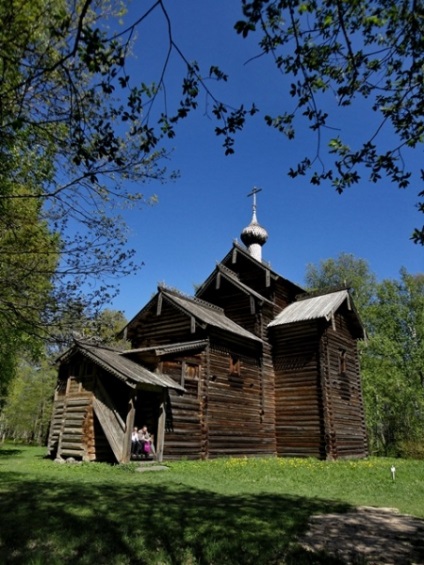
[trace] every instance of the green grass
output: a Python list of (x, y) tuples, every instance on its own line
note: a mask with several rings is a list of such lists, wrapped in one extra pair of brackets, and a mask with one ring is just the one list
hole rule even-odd
[[(330, 462), (294, 459), (223, 459), (204, 462), (181, 462), (169, 464), (170, 471), (135, 473), (135, 465), (111, 466), (100, 464), (60, 465), (44, 458), (44, 449), (6, 444), (0, 450), (0, 563), (33, 565), (56, 564), (185, 564), (325, 564), (340, 563), (325, 556), (311, 556), (296, 546), (296, 535), (304, 531), (309, 517), (314, 513), (343, 512), (356, 505), (388, 506), (424, 518), (424, 461), (376, 459), (362, 461)], [(392, 481), (390, 467), (393, 462), (397, 466), (396, 481)]]

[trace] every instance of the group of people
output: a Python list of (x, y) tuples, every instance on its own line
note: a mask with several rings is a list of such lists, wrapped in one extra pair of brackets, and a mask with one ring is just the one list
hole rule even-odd
[(155, 455), (154, 438), (148, 431), (147, 425), (139, 429), (135, 426), (133, 429), (131, 441), (131, 454), (134, 456), (141, 456), (147, 458)]

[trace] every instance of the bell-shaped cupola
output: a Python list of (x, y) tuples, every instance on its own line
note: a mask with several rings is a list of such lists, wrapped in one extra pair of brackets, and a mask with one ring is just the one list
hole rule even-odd
[(262, 260), (262, 247), (266, 242), (268, 238), (268, 232), (258, 223), (256, 213), (256, 194), (262, 190), (258, 188), (254, 187), (252, 191), (248, 196), (253, 196), (253, 210), (252, 219), (249, 225), (244, 228), (240, 236), (241, 240), (247, 248), (248, 251), (252, 257), (261, 262)]

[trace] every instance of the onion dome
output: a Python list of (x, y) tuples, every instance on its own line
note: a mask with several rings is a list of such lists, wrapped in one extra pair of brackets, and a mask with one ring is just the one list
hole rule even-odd
[(262, 259), (262, 247), (266, 242), (268, 238), (268, 232), (258, 223), (256, 215), (256, 195), (261, 189), (254, 188), (248, 196), (253, 196), (253, 212), (252, 219), (249, 225), (243, 229), (240, 236), (241, 240), (246, 246), (250, 254), (260, 262)]

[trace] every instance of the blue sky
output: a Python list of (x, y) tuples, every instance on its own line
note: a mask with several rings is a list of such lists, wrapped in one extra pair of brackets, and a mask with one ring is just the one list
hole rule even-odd
[[(269, 239), (263, 249), (263, 257), (282, 276), (302, 285), (307, 264), (334, 257), (345, 251), (366, 260), (378, 279), (397, 278), (402, 265), (411, 273), (424, 272), (424, 249), (408, 240), (414, 228), (422, 224), (422, 216), (415, 207), (419, 185), (402, 191), (384, 179), (378, 184), (369, 184), (366, 179), (340, 196), (329, 186), (311, 186), (306, 178), (292, 180), (286, 172), (306, 155), (313, 156), (316, 150), (316, 139), (302, 123), (293, 142), (265, 126), (262, 116), (284, 111), (294, 104), (288, 94), (289, 78), (280, 76), (269, 59), (261, 58), (245, 63), (259, 53), (255, 37), (244, 41), (231, 29), (240, 15), (240, 0), (181, 0), (166, 3), (172, 20), (174, 39), (189, 60), (197, 60), (205, 72), (215, 63), (231, 77), (226, 85), (211, 83), (211, 89), (223, 100), (235, 106), (242, 102), (249, 106), (254, 101), (261, 112), (249, 121), (244, 131), (236, 137), (235, 155), (226, 157), (219, 138), (214, 135), (215, 124), (208, 115), (208, 101), (204, 96), (199, 98), (199, 110), (178, 126), (176, 137), (166, 147), (172, 151), (167, 165), (170, 170), (180, 170), (177, 181), (164, 184), (149, 183), (140, 188), (147, 195), (158, 194), (158, 205), (124, 213), (130, 229), (129, 245), (137, 249), (137, 260), (145, 262), (141, 271), (120, 281), (120, 294), (111, 307), (122, 310), (129, 319), (147, 302), (161, 281), (192, 295), (194, 285), (202, 282), (229, 250), (251, 218), (251, 199), (246, 197), (254, 185), (263, 188), (258, 197), (258, 221), (269, 231)], [(133, 78), (147, 82), (158, 79), (166, 48), (166, 27), (164, 19), (158, 13), (152, 15), (139, 32), (129, 69)], [(374, 118), (361, 102), (342, 116), (332, 100), (328, 100), (329, 108), (334, 111), (333, 124), (352, 143), (375, 125)], [(172, 110), (180, 93), (178, 78), (184, 70), (175, 54), (171, 60), (166, 79), (167, 102)], [(422, 161), (422, 149), (406, 156), (414, 171), (418, 171)], [(139, 1), (131, 3), (128, 19), (135, 18), (139, 11), (152, 3)], [(390, 131), (383, 133), (383, 142), (391, 140)]]

